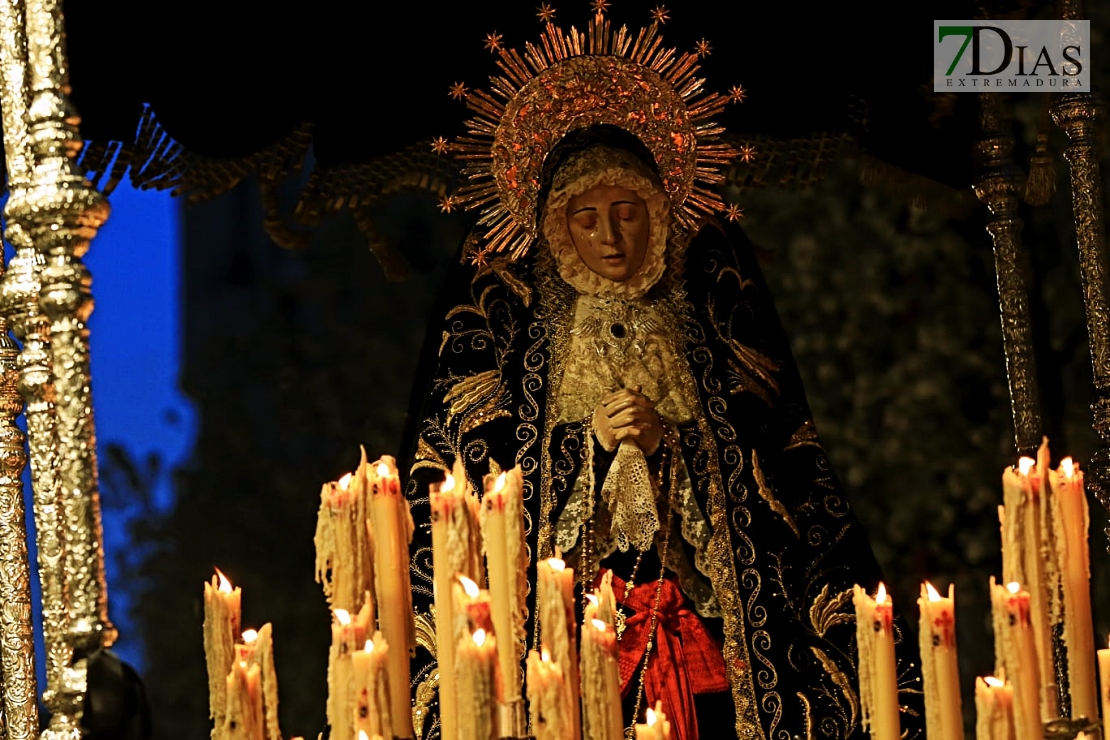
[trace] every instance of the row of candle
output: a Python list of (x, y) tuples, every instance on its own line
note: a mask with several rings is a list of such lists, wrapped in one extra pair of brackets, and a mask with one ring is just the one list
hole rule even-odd
[(277, 712), (278, 698), (276, 672), (274, 667), (272, 629), (268, 622), (258, 630), (247, 630), (240, 635), (241, 617), (241, 590), (234, 587), (219, 570), (211, 583), (204, 583), (204, 640), (209, 682), (210, 716), (214, 721), (213, 737), (217, 740), (282, 740)]
[(354, 740), (361, 735), (406, 738), (414, 736), (409, 692), (410, 658), (416, 642), (409, 567), (409, 552), (414, 526), (409, 506), (401, 491), (395, 460), (387, 455), (370, 464), (363, 449), (356, 471), (322, 487), (316, 533), (316, 576), (333, 611), (332, 644), (329, 654), (328, 720), (334, 740)]
[[(1058, 717), (1051, 633), (1054, 625), (1063, 621), (1073, 718), (1097, 718), (1099, 700), (1094, 678), (1094, 648), (1089, 596), (1088, 512), (1081, 471), (1069, 458), (1055, 471), (1049, 470), (1047, 442), (1036, 459), (1025, 458), (1003, 474), (1004, 506), (999, 510), (1002, 529), (1004, 586), (991, 581), (992, 619), (996, 650), (995, 676), (981, 678), (975, 682), (978, 740), (1042, 738), (1044, 723)], [(900, 737), (898, 693), (891, 600), (881, 583), (874, 599), (857, 585), (853, 596), (856, 612), (862, 718), (876, 740), (895, 740)], [(919, 633), (927, 727), (931, 739), (962, 740), (963, 731), (955, 634), (954, 589), (944, 598), (927, 582), (921, 588)], [(1102, 711), (1106, 734), (1110, 727), (1110, 649), (1098, 654), (1104, 691)]]
[[(462, 740), (525, 736), (520, 665), (525, 649), (528, 554), (524, 537), (522, 472), (519, 467), (483, 479), (484, 494), (480, 502), (459, 465), (441, 484), (430, 487), (435, 602), (437, 614), (454, 616), (437, 620), (440, 708), (444, 739)], [(590, 596), (580, 626), (576, 619), (573, 570), (557, 557), (537, 562), (536, 602), (540, 629), (539, 649), (530, 651), (526, 659), (526, 692), (531, 714), (532, 734), (539, 740), (620, 740), (624, 737), (615, 624), (615, 603), (609, 575)], [(636, 737), (646, 740), (670, 738), (669, 724), (659, 707), (649, 713), (647, 722), (635, 726)], [(489, 590), (479, 586), (485, 576)]]

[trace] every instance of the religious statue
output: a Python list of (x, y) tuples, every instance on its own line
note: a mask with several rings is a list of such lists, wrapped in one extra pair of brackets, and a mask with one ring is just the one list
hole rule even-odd
[[(677, 738), (847, 738), (861, 735), (852, 600), (853, 583), (875, 589), (879, 568), (817, 437), (791, 351), (746, 237), (729, 221), (713, 217), (721, 202), (693, 182), (711, 170), (697, 157), (708, 152), (719, 164), (737, 153), (711, 139), (719, 130), (697, 122), (690, 96), (677, 91), (691, 74), (621, 53), (621, 40), (598, 12), (587, 44), (570, 33), (533, 78), (515, 80), (502, 109), (485, 112), (497, 123), (483, 169), (493, 185), (473, 184), (470, 196), (488, 207), (445, 288), (442, 322), (431, 330), (408, 490), (417, 526), (412, 586), (425, 611), (433, 587), (427, 543), (428, 485), (458, 460), (478, 491), (483, 474), (521, 465), (532, 584), (537, 560), (561, 553), (586, 589), (610, 570), (617, 603), (622, 693), (626, 726), (660, 700)], [(907, 635), (898, 647), (903, 729), (913, 738), (922, 724), (915, 650)], [(455, 151), (477, 151), (473, 138)]]

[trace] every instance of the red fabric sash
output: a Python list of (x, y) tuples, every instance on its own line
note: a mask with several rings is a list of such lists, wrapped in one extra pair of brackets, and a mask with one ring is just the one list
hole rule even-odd
[[(653, 707), (659, 700), (670, 722), (676, 740), (698, 740), (698, 726), (693, 695), (726, 691), (729, 687), (721, 646), (702, 623), (672, 577), (666, 577), (662, 582), (654, 642), (644, 678), (645, 707)], [(658, 579), (635, 585), (625, 601), (626, 581), (613, 574), (613, 590), (618, 604), (626, 607), (625, 629), (618, 644), (622, 697), (637, 689), (640, 665), (648, 643), (653, 608), (659, 583)]]

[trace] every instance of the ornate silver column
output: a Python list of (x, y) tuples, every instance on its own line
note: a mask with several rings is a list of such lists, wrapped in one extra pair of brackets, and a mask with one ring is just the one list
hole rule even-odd
[[(23, 435), (14, 422), (22, 409), (19, 392), (18, 348), (8, 335), (6, 316), (0, 315), (0, 673), (3, 677), (3, 696), (4, 734), (10, 740), (28, 740), (38, 735), (38, 711), (26, 521), (23, 499), (22, 473), (27, 462)], [(26, 48), (22, 8), (17, 3), (1, 0), (0, 9), (0, 83), (8, 185), (11, 195), (26, 188), (30, 174), (31, 156), (26, 120), (27, 82)], [(18, 227), (8, 229), (12, 238), (26, 243), (25, 233)]]
[[(1053, 102), (1051, 113), (1054, 123), (1066, 133), (1069, 142), (1064, 152), (1069, 169), (1074, 221), (1086, 315), (1094, 383), (1093, 426), (1102, 443), (1088, 465), (1085, 477), (1086, 484), (1104, 507), (1110, 510), (1110, 305), (1108, 297), (1106, 245), (1097, 132), (1105, 126), (1106, 103), (1099, 93), (1062, 93)], [(1062, 0), (1057, 4), (1060, 18), (1069, 20), (1084, 18), (1081, 0)]]
[[(48, 734), (77, 738), (87, 683), (87, 655), (114, 640), (115, 632), (107, 617), (86, 320), (93, 309), (88, 274), (80, 259), (109, 212), (105, 200), (78, 173), (71, 160), (82, 144), (69, 105), (61, 7), (56, 0), (36, 0), (23, 6), (27, 65), (25, 95), (29, 169), (26, 186), (13, 191), (8, 201), (9, 235), (17, 249), (12, 276), (4, 281), (4, 306), (10, 311), (27, 343), (21, 360), (22, 388), (33, 408), (28, 417), (32, 445), (40, 551), (45, 564), (44, 599), (50, 616), (47, 630), (50, 683), (47, 694), (54, 716)], [(18, 12), (18, 0), (3, 0)]]
[(986, 227), (993, 241), (1004, 348), (1014, 424), (1016, 450), (1019, 455), (1035, 456), (1043, 434), (1040, 400), (1031, 328), (1032, 322), (1028, 298), (1027, 255), (1022, 249), (1021, 234), (1023, 223), (1017, 213), (1019, 201), (1024, 188), (1022, 172), (1014, 163), (1012, 155), (1014, 145), (1007, 99), (1003, 94), (985, 93), (979, 95), (981, 125), (984, 137), (976, 144), (977, 168), (974, 190), (978, 198), (987, 205), (990, 214)]

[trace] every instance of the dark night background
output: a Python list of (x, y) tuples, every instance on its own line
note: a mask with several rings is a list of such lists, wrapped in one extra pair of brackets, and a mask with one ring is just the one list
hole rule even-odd
[[(955, 582), (966, 718), (973, 720), (972, 679), (993, 669), (986, 580), (1001, 568), (997, 516), (1002, 468), (1013, 461), (1013, 441), (991, 250), (982, 208), (957, 221), (943, 207), (914, 205), (887, 188), (861, 186), (860, 173), (877, 160), (964, 192), (971, 181), (976, 97), (923, 95), (931, 60), (927, 31), (934, 17), (973, 18), (979, 10), (963, 3), (924, 4), (895, 18), (878, 2), (808, 9), (794, 21), (738, 3), (694, 2), (673, 8), (664, 39), (682, 49), (707, 36), (715, 49), (703, 67), (713, 90), (743, 83), (752, 97), (724, 120), (738, 136), (804, 138), (823, 132), (849, 140), (813, 186), (734, 188), (796, 355), (825, 448), (867, 529), (899, 603), (914, 622), (917, 585), (926, 577), (942, 587)], [(441, 215), (431, 194), (404, 191), (374, 200), (368, 210), (378, 233), (412, 268), (407, 282), (388, 282), (350, 212), (324, 219), (303, 251), (282, 250), (267, 236), (258, 179), (249, 175), (223, 195), (182, 208), (178, 266), (180, 387), (196, 414), (193, 456), (172, 472), (172, 504), (156, 493), (167, 464), (101, 435), (106, 515), (130, 512), (111, 553), (128, 606), (131, 644), (140, 644), (157, 737), (201, 740), (209, 731), (201, 626), (203, 582), (217, 565), (243, 590), (244, 627), (273, 621), (284, 734), (314, 736), (323, 727), (329, 614), (313, 573), (313, 538), (319, 486), (355, 466), (360, 443), (372, 454), (397, 454), (424, 332), (443, 275), (468, 227), (465, 217)], [(494, 66), (480, 40), (493, 29), (517, 46), (539, 34), (529, 3), (380, 8), (373, 4), (321, 3), (294, 13), (252, 3), (134, 5), (67, 2), (73, 100), (84, 116), (84, 137), (131, 141), (143, 102), (152, 106), (166, 132), (192, 153), (208, 158), (244, 158), (306, 120), (315, 124), (310, 163), (320, 168), (368, 166), (405, 146), (462, 132), (463, 108), (444, 94), (456, 79), (480, 86)], [(1058, 191), (1047, 206), (1023, 207), (1044, 417), (1055, 455), (1088, 460), (1096, 442), (1090, 423), (1091, 380), (1062, 134), (1050, 128)], [(1092, 500), (1093, 584), (1097, 635), (1110, 632), (1110, 586), (1104, 511)], [(1018, 164), (1024, 168), (1045, 99), (1017, 98)], [(1106, 80), (1110, 64), (1099, 55), (1110, 26), (1110, 7), (1092, 7), (1095, 83)], [(277, 192), (279, 211), (291, 215), (307, 175), (293, 173)], [(652, 4), (616, 2), (613, 19), (640, 25)], [(869, 17), (887, 20), (885, 33), (852, 43)], [(583, 23), (586, 5), (560, 4), (557, 21)], [(1032, 2), (993, 4), (1027, 14), (1045, 13)], [(137, 418), (159, 414), (136, 400), (126, 410)], [(125, 13), (143, 20), (139, 33), (119, 23)], [(123, 268), (107, 253), (97, 275)]]

